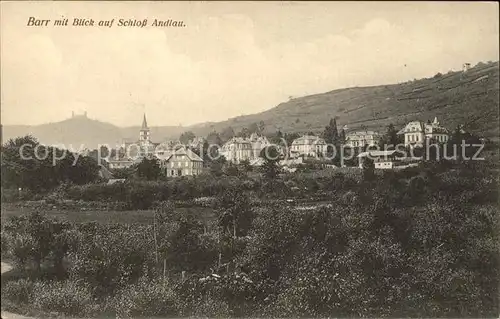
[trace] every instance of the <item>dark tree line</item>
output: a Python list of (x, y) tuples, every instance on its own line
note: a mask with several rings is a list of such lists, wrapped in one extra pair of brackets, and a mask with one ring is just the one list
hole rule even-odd
[(2, 146), (2, 161), (1, 165), (2, 177), (2, 188), (20, 188), (38, 192), (49, 190), (65, 182), (77, 184), (84, 184), (96, 181), (98, 177), (99, 166), (95, 159), (81, 154), (74, 154), (69, 151), (48, 146), (42, 145), (34, 138), (30, 136), (27, 136), (9, 140), (6, 144)]

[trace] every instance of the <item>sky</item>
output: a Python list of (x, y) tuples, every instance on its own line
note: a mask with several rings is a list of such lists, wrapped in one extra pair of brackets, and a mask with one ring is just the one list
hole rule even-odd
[[(0, 6), (1, 76), (1, 121), (3, 125), (24, 124), (33, 125), (64, 120), (70, 117), (72, 112), (81, 113), (86, 111), (89, 117), (121, 126), (142, 125), (142, 114), (146, 112), (149, 126), (188, 125), (210, 121), (220, 121), (237, 116), (256, 113), (272, 108), (289, 98), (330, 91), (339, 88), (397, 83), (461, 69), (463, 64), (499, 60), (499, 6), (497, 2), (203, 2), (56, 2), (2, 2)], [(95, 21), (115, 19), (112, 27), (71, 27), (74, 18), (89, 18)], [(147, 19), (149, 25), (145, 28), (117, 26), (118, 19)], [(185, 27), (175, 28), (150, 26), (154, 19), (184, 21)], [(48, 26), (26, 26), (30, 17), (52, 20)], [(53, 26), (53, 20), (68, 17), (70, 26)]]

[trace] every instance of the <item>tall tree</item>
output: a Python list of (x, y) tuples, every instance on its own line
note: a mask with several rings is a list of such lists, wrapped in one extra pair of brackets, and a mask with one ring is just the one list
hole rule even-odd
[(248, 134), (250, 135), (254, 133), (259, 133), (259, 125), (256, 123), (252, 123), (248, 128)]
[(381, 138), (381, 144), (382, 146), (386, 145), (388, 146), (392, 145), (391, 149), (395, 148), (396, 146), (397, 145), (403, 142), (401, 137), (397, 134), (397, 131), (392, 123), (387, 126), (387, 130), (385, 134)]
[(326, 143), (332, 144), (336, 144), (338, 141), (339, 136), (337, 127), (336, 120), (334, 117), (325, 128), (322, 134), (322, 136), (325, 140)]
[(149, 180), (157, 180), (160, 175), (161, 169), (159, 165), (158, 160), (155, 158), (147, 159), (149, 158), (143, 158), (143, 160), (138, 164), (137, 168), (137, 172), (139, 176), (140, 177)]
[(224, 143), (228, 141), (230, 139), (234, 137), (235, 135), (234, 129), (230, 126), (226, 128), (225, 128), (220, 135), (220, 137)]
[(340, 130), (339, 137), (339, 141), (342, 145), (343, 144), (346, 142), (346, 136), (345, 131), (343, 128)]
[(265, 125), (264, 121), (261, 120), (258, 124), (258, 132), (261, 134), (263, 134), (265, 129)]
[(237, 137), (247, 138), (249, 137), (251, 133), (250, 134), (249, 128), (245, 127), (237, 134)]
[(271, 136), (270, 141), (271, 143), (278, 144), (282, 144), (283, 142), (284, 135), (283, 134), (279, 129), (276, 133)]
[(264, 162), (261, 168), (264, 175), (268, 180), (272, 180), (276, 178), (280, 172), (279, 162), (280, 158), (279, 151), (275, 146), (269, 146), (261, 150), (260, 156), (264, 161)]
[(210, 145), (216, 145), (221, 146), (222, 144), (222, 140), (219, 134), (215, 131), (212, 131), (214, 132), (209, 133), (207, 137), (207, 143)]
[(192, 131), (189, 131), (182, 133), (179, 139), (180, 143), (186, 145), (196, 137), (196, 136)]

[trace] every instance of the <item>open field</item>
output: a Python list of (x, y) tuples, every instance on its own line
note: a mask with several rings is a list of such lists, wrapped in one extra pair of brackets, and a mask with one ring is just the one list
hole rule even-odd
[[(90, 222), (107, 223), (114, 223), (131, 224), (135, 223), (144, 224), (152, 224), (154, 211), (152, 210), (140, 210), (118, 211), (108, 211), (90, 210), (86, 211), (66, 210), (55, 209), (51, 210), (43, 210), (47, 215), (71, 222), (80, 223)], [(33, 211), (33, 209), (22, 208), (11, 205), (2, 204), (1, 217), (1, 221), (3, 222), (11, 216), (19, 216)], [(204, 220), (209, 220), (215, 217), (212, 209), (201, 207), (194, 207), (192, 208), (176, 208), (179, 212), (185, 213), (190, 212)]]

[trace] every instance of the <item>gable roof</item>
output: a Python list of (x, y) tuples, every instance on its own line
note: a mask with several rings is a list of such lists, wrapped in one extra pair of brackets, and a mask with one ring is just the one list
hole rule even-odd
[(186, 155), (191, 161), (202, 162), (204, 160), (190, 149), (185, 147), (182, 147), (172, 152), (165, 160), (165, 161), (169, 161), (174, 155)]
[(298, 145), (296, 144), (305, 145), (325, 144), (327, 144), (326, 143), (323, 138), (317, 137), (319, 136), (308, 135), (304, 135), (296, 139), (292, 142), (292, 145)]
[(365, 136), (368, 135), (380, 135), (380, 133), (373, 131), (354, 131), (346, 134), (346, 137)]

